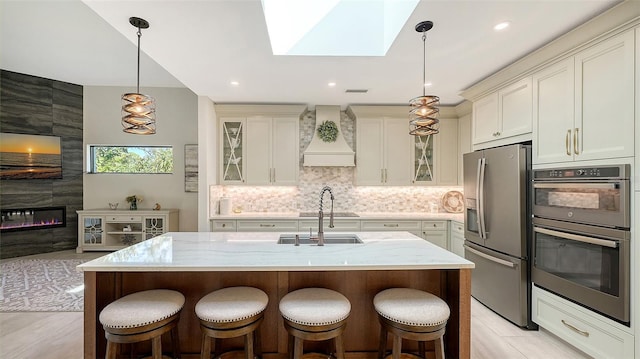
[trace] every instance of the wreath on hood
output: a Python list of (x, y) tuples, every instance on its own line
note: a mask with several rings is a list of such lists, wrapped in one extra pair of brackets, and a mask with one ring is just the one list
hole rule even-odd
[(335, 122), (331, 121), (325, 121), (318, 127), (317, 131), (319, 138), (325, 142), (335, 142), (337, 138), (338, 132), (338, 128)]

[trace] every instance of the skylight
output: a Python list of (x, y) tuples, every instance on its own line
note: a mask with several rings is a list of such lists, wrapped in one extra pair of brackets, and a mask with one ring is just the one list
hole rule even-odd
[(261, 0), (272, 48), (273, 55), (332, 56), (384, 56), (420, 0)]

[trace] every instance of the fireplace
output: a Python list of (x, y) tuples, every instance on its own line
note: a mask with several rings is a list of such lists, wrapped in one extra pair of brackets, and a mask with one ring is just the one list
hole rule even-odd
[(66, 227), (66, 207), (41, 207), (38, 208), (4, 209), (0, 210), (1, 216), (0, 232), (27, 230), (42, 229), (47, 228), (62, 227)]

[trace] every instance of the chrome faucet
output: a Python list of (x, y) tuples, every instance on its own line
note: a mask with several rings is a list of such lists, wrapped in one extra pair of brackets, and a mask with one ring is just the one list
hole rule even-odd
[(331, 204), (330, 217), (329, 228), (334, 228), (334, 215), (333, 206), (334, 196), (332, 190), (329, 186), (325, 186), (321, 191), (320, 195), (319, 210), (319, 215), (318, 238), (318, 246), (324, 246), (323, 216), (323, 199), (324, 193), (328, 191), (330, 194)]

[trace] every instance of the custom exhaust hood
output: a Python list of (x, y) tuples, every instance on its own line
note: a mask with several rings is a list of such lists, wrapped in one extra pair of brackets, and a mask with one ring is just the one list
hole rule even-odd
[[(316, 112), (316, 122), (313, 136), (309, 145), (303, 155), (303, 166), (355, 166), (354, 158), (355, 154), (344, 138), (340, 126), (340, 106), (317, 105), (315, 110)], [(337, 126), (337, 135), (333, 141), (326, 141), (322, 139), (317, 129), (328, 121), (332, 121)]]

